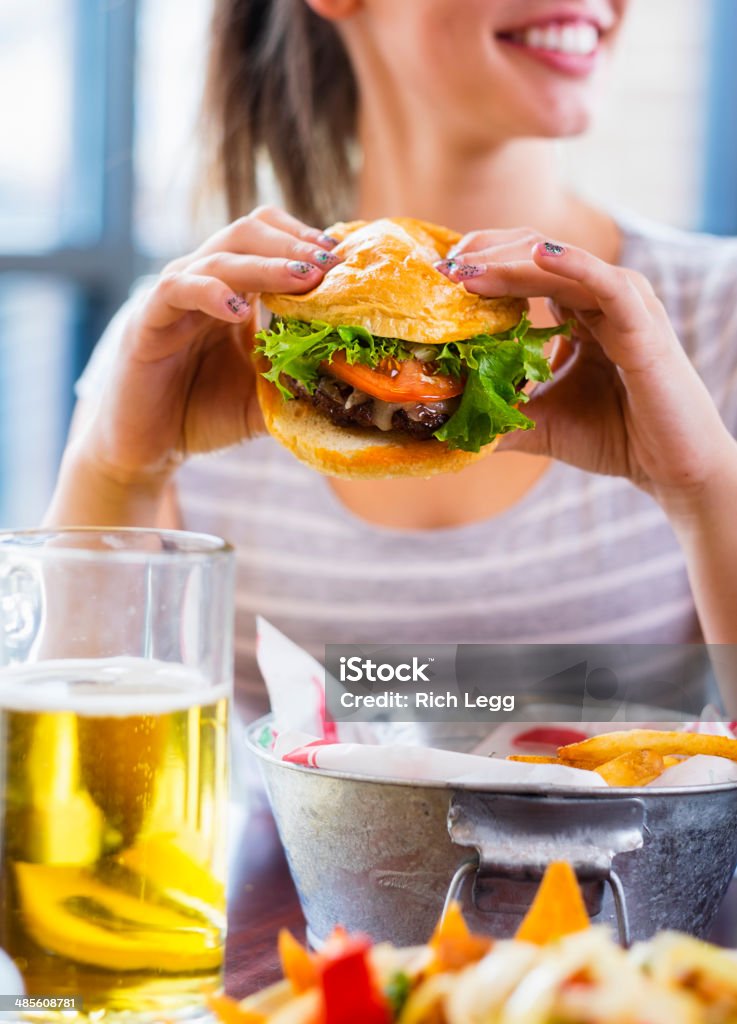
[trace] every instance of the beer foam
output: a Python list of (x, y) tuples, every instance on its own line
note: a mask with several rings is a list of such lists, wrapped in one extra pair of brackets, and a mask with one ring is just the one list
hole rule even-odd
[(0, 709), (30, 712), (70, 712), (89, 717), (125, 717), (144, 714), (164, 714), (199, 705), (209, 705), (230, 694), (230, 686), (226, 683), (213, 683), (195, 668), (181, 664), (150, 659), (127, 657), (95, 659), (55, 659), (19, 666), (0, 668)]

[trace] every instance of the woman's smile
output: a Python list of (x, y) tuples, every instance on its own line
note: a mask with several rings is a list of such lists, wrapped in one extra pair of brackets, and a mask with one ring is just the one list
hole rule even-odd
[(521, 53), (565, 74), (578, 75), (587, 75), (593, 71), (596, 65), (599, 52), (599, 33), (596, 27), (589, 22), (579, 21), (556, 22), (546, 24), (538, 24), (522, 31), (507, 35), (498, 35), (499, 42), (513, 47)]
[(561, 73), (574, 76), (587, 76), (596, 69), (601, 52), (601, 39), (614, 27), (615, 19), (612, 11), (582, 11), (580, 5), (566, 7), (558, 5), (556, 9), (524, 20), (496, 32), (495, 37), (500, 44)]

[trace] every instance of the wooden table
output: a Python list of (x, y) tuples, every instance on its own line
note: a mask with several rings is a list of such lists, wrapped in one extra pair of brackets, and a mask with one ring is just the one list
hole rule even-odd
[[(233, 894), (229, 915), (229, 933), (226, 964), (226, 988), (233, 997), (241, 998), (279, 979), (280, 975), (276, 947), (276, 936), (280, 927), (286, 926), (301, 940), (304, 936), (304, 921), (270, 812), (259, 793), (259, 801), (252, 810), (241, 841), (234, 871)], [(737, 881), (733, 881), (710, 937), (723, 945), (737, 947)]]
[(229, 928), (226, 952), (226, 989), (229, 995), (241, 998), (280, 979), (276, 942), (279, 929), (286, 925), (299, 940), (304, 940), (305, 923), (273, 820), (263, 795), (259, 794), (260, 803), (251, 810), (240, 846), (240, 855), (230, 869), (234, 876), (231, 882), (228, 921)]

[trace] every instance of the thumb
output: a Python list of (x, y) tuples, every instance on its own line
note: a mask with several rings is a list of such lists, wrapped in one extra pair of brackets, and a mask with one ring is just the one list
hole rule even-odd
[(554, 375), (560, 372), (567, 363), (572, 359), (576, 352), (578, 347), (576, 342), (563, 335), (555, 336), (548, 360), (552, 374)]
[(251, 439), (266, 435), (268, 433), (258, 397), (257, 370), (252, 360), (253, 352), (256, 342), (255, 334), (259, 326), (257, 317), (253, 316), (249, 321), (239, 325), (234, 325), (231, 330), (237, 344), (244, 353), (250, 365), (249, 382), (249, 388), (245, 397), (245, 438)]

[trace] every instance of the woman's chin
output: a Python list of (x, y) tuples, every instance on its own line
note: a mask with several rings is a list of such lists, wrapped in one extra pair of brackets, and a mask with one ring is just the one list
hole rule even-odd
[(584, 101), (572, 102), (571, 97), (562, 97), (551, 94), (543, 97), (537, 96), (527, 110), (520, 110), (520, 115), (516, 122), (518, 135), (548, 138), (570, 138), (583, 134), (589, 130), (596, 116), (597, 106), (588, 96)]
[(586, 110), (560, 118), (553, 122), (548, 119), (548, 129), (544, 135), (549, 138), (572, 138), (586, 133), (592, 125), (593, 115), (591, 111)]
[[(607, 51), (601, 50), (586, 63), (586, 58), (566, 58), (577, 73), (573, 73), (567, 64), (565, 73), (551, 63), (553, 56), (562, 61), (565, 55), (545, 54), (546, 61), (528, 59), (520, 47), (510, 46), (501, 51), (492, 52), (488, 77), (488, 91), (490, 95), (503, 95), (509, 98), (502, 117), (515, 135), (555, 138), (565, 138), (580, 135), (589, 129), (599, 110), (603, 83), (606, 78)], [(499, 60), (502, 54), (507, 60)], [(584, 74), (584, 64), (588, 70)]]

